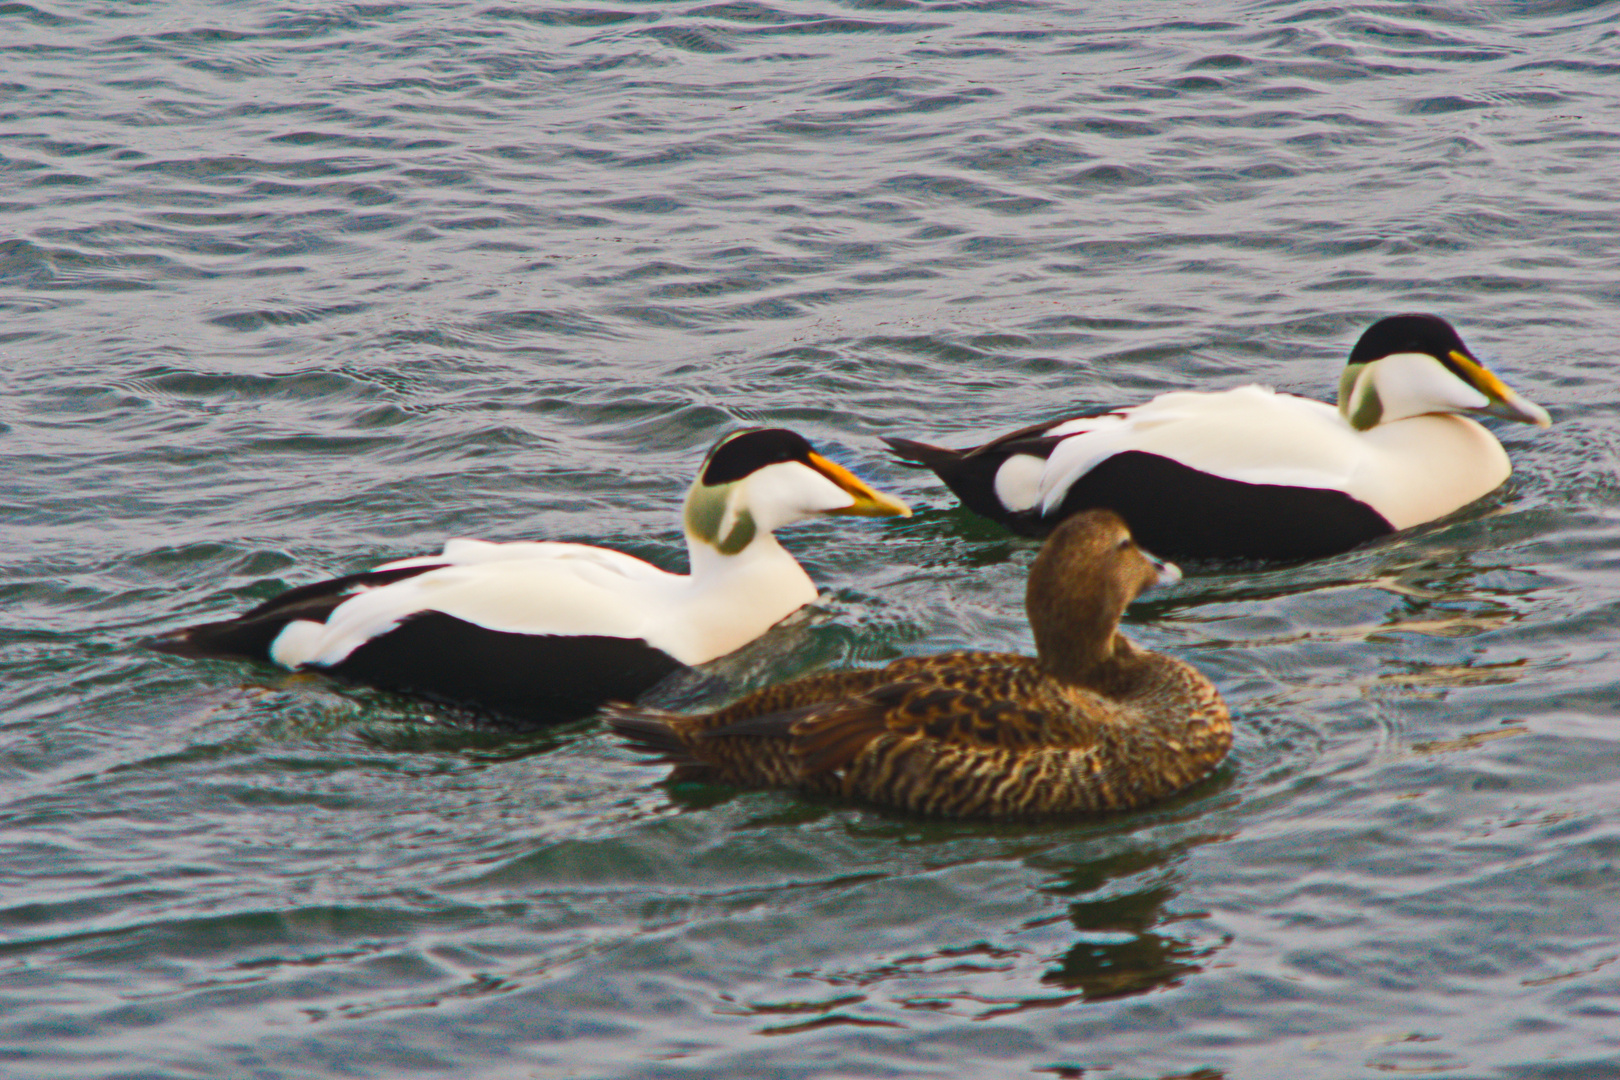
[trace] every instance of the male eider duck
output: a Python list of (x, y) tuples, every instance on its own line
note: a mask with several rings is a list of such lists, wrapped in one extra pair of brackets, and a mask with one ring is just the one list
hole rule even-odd
[(771, 534), (777, 528), (818, 515), (909, 515), (909, 508), (817, 453), (802, 436), (784, 429), (750, 429), (729, 434), (711, 449), (685, 499), (684, 518), (691, 573), (677, 576), (622, 552), (574, 543), (450, 540), (441, 555), (411, 558), (285, 592), (235, 619), (181, 629), (148, 642), (155, 649), (186, 656), (264, 658), (290, 669), (314, 669), (351, 681), (465, 705), (499, 718), (526, 724), (555, 723), (587, 715), (609, 699), (633, 699), (683, 665), (701, 664), (742, 647), (818, 595), (808, 574)]
[(1123, 521), (1110, 510), (1089, 510), (1056, 527), (1037, 556), (1027, 582), (1026, 605), (1038, 656), (983, 652), (959, 652), (897, 660), (880, 669), (822, 674), (767, 688), (707, 715), (681, 715), (633, 705), (610, 705), (605, 714), (611, 726), (637, 749), (675, 766), (672, 778), (756, 787), (778, 787), (861, 799), (913, 812), (952, 817), (1006, 818), (1130, 809), (1164, 798), (1205, 777), (1227, 755), (1232, 739), (1228, 712), (1216, 689), (1198, 671), (1181, 661), (1140, 649), (1117, 632), (1121, 613), (1143, 589), (1180, 573), (1138, 549)]
[(1440, 518), (1493, 491), (1511, 474), (1507, 454), (1490, 432), (1465, 414), (1485, 414), (1547, 427), (1547, 411), (1519, 396), (1481, 365), (1448, 322), (1433, 315), (1411, 314), (1381, 319), (1357, 341), (1340, 381), (1338, 407), (1252, 385), (1221, 392), (1171, 392), (1136, 407), (1062, 418), (1015, 431), (976, 448), (958, 451), (893, 437), (885, 440), (906, 463), (934, 470), (968, 508), (1025, 535), (1042, 535), (1063, 517), (1089, 507), (1105, 506), (1121, 513), (1143, 545), (1163, 553), (1189, 557), (1299, 559), (1335, 554), (1382, 535)]

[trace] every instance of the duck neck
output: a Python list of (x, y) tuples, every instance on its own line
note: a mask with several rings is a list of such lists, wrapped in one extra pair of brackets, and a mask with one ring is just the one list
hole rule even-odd
[(1026, 595), (1026, 604), (1040, 665), (1046, 672), (1062, 682), (1099, 689), (1116, 680), (1122, 664), (1136, 654), (1133, 645), (1116, 631), (1124, 603), (1110, 588), (1065, 588), (1066, 578), (1044, 549), (1030, 575)]
[(1383, 419), (1383, 405), (1377, 386), (1372, 364), (1349, 364), (1341, 375), (1338, 398), (1338, 408), (1341, 415), (1356, 431), (1365, 431), (1377, 425)]
[[(711, 488), (694, 485), (686, 501), (684, 520), (692, 587), (703, 590), (718, 582), (736, 582), (735, 589), (763, 588), (769, 596), (800, 596), (807, 590), (813, 600), (815, 590), (803, 568), (778, 542), (767, 526), (762, 528), (731, 486)], [(764, 605), (771, 602), (763, 595), (756, 601)]]
[(1103, 636), (1071, 637), (1067, 640), (1043, 640), (1043, 635), (1037, 633), (1036, 638), (1038, 660), (1044, 671), (1061, 682), (1087, 688), (1109, 696), (1116, 696), (1130, 685), (1140, 652), (1127, 638), (1115, 631)]
[(767, 523), (757, 521), (737, 484), (706, 486), (699, 483), (690, 488), (684, 507), (683, 518), (693, 584), (745, 575), (760, 580), (775, 580), (782, 588), (789, 587), (801, 591), (809, 579), (797, 562), (776, 540)]
[(1085, 530), (1095, 525), (1087, 514), (1063, 522), (1035, 557), (1026, 586), (1025, 603), (1041, 668), (1055, 680), (1109, 694), (1130, 684), (1142, 655), (1118, 630), (1123, 612), (1144, 584), (1139, 577), (1149, 566), (1138, 552), (1133, 562), (1119, 547), (1087, 538)]
[(692, 658), (681, 657), (686, 663), (700, 663), (731, 652), (749, 643), (799, 608), (814, 601), (818, 591), (806, 572), (769, 532), (758, 532), (742, 549), (727, 553), (705, 538), (687, 530), (690, 574), (682, 580), (682, 598), (678, 605), (686, 636), (692, 643)]
[(774, 571), (780, 574), (786, 567), (803, 575), (803, 571), (794, 558), (782, 547), (771, 533), (763, 532), (753, 534), (747, 544), (736, 550), (727, 550), (689, 529), (686, 534), (691, 577), (695, 582), (713, 580), (745, 572)]

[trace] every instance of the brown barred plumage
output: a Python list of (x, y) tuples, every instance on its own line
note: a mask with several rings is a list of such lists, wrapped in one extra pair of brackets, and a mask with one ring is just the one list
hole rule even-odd
[(818, 674), (758, 691), (710, 714), (684, 715), (630, 705), (610, 706), (607, 721), (638, 749), (675, 766), (672, 778), (757, 787), (783, 787), (854, 798), (937, 816), (1007, 818), (1131, 809), (1166, 797), (1204, 777), (1224, 758), (1232, 743), (1229, 713), (1215, 688), (1195, 669), (1179, 660), (1138, 649), (1116, 631), (1127, 604), (1158, 578), (1158, 566), (1134, 545), (1122, 521), (1110, 511), (1094, 510), (1071, 517), (1050, 535), (1032, 569), (1025, 597), (1039, 656), (984, 652), (963, 652), (900, 659), (878, 669)]

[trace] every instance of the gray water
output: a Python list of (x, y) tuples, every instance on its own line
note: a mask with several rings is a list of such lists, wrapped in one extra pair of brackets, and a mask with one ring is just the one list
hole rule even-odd
[[(716, 3), (62, 3), (0, 5), (0, 521), (0, 1073), (7, 1077), (547, 1077), (1579, 1078), (1620, 1076), (1620, 484), (1620, 376), (1620, 4), (811, 0)], [(1206, 565), (1132, 609), (1128, 632), (1207, 671), (1238, 717), (1235, 753), (1212, 781), (1157, 809), (1099, 820), (1006, 825), (936, 823), (784, 794), (672, 789), (590, 722), (526, 737), (475, 731), (407, 700), (244, 664), (186, 662), (137, 648), (146, 634), (238, 611), (280, 589), (438, 547), (446, 537), (591, 539), (680, 568), (677, 504), (706, 445), (739, 423), (785, 424), (922, 511), (911, 520), (810, 524), (784, 538), (824, 587), (823, 601), (683, 692), (721, 693), (810, 670), (960, 646), (1030, 649), (1020, 595), (1034, 547), (968, 515), (931, 479), (888, 463), (882, 433), (961, 443), (1064, 412), (1252, 381), (1327, 398), (1355, 335), (1380, 314), (1440, 312), (1511, 385), (1553, 412), (1551, 431), (1501, 424), (1514, 480), (1454, 517), (1345, 556), (1281, 569)]]

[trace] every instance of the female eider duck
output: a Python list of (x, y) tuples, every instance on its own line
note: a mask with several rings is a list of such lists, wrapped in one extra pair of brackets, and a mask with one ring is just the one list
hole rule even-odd
[(1038, 656), (969, 651), (900, 659), (880, 669), (822, 674), (767, 688), (707, 715), (681, 715), (633, 705), (610, 705), (605, 714), (611, 726), (637, 749), (675, 766), (672, 778), (854, 797), (904, 810), (942, 816), (1003, 818), (1130, 809), (1167, 797), (1204, 777), (1225, 757), (1232, 740), (1227, 708), (1211, 683), (1187, 663), (1137, 648), (1117, 631), (1127, 604), (1156, 581), (1180, 577), (1174, 567), (1159, 563), (1137, 547), (1123, 521), (1110, 510), (1091, 510), (1070, 518), (1055, 529), (1037, 556), (1027, 582), (1026, 605)]
[(412, 558), (285, 592), (235, 619), (174, 631), (148, 644), (182, 656), (265, 658), (290, 669), (311, 668), (351, 681), (459, 704), (520, 724), (555, 723), (587, 715), (610, 699), (633, 699), (683, 665), (697, 665), (739, 649), (818, 595), (807, 573), (771, 534), (777, 528), (818, 515), (909, 515), (909, 508), (814, 451), (802, 436), (784, 429), (750, 429), (727, 435), (712, 448), (685, 500), (684, 519), (691, 573), (677, 576), (615, 550), (572, 543), (450, 540), (441, 555)]
[(1446, 320), (1416, 313), (1381, 319), (1360, 336), (1340, 381), (1338, 407), (1252, 385), (1222, 392), (1171, 392), (1134, 407), (1059, 419), (1009, 433), (977, 448), (958, 451), (893, 437), (885, 440), (906, 463), (933, 470), (970, 509), (1025, 535), (1042, 535), (1063, 517), (1089, 507), (1105, 506), (1121, 513), (1143, 545), (1163, 553), (1194, 557), (1305, 559), (1344, 551), (1373, 538), (1442, 517), (1495, 490), (1511, 472), (1506, 452), (1488, 430), (1463, 414), (1485, 414), (1547, 427), (1548, 412), (1516, 394), (1481, 365)]

